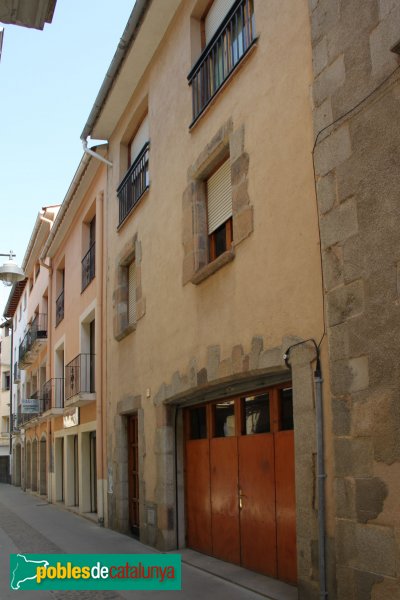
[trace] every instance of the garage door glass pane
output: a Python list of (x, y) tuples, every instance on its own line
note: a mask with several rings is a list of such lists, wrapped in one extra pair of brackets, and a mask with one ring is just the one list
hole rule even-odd
[(247, 397), (243, 399), (244, 429), (244, 433), (248, 435), (260, 433), (266, 433), (270, 432), (270, 410), (269, 393), (260, 395)]
[(286, 388), (280, 390), (280, 430), (290, 430), (294, 429), (293, 418), (293, 407), (292, 388)]
[(194, 408), (190, 410), (190, 439), (194, 440), (199, 439), (203, 439), (207, 438), (206, 408), (207, 407), (201, 406), (203, 407)]
[(214, 437), (227, 437), (235, 435), (235, 424), (234, 405), (234, 401), (228, 401), (224, 402), (220, 402), (214, 405)]

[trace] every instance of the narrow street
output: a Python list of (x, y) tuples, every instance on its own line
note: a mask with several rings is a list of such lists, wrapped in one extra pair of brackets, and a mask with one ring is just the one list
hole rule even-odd
[[(0, 484), (0, 571), (1, 581), (0, 596), (1, 600), (7, 600), (18, 597), (39, 599), (38, 593), (34, 591), (22, 591), (16, 592), (9, 589), (9, 554), (18, 553), (118, 553), (122, 554), (155, 553), (154, 549), (146, 546), (134, 539), (105, 528), (101, 528), (95, 523), (54, 505), (48, 503), (38, 496), (26, 494), (19, 488), (5, 484)], [(162, 598), (168, 600), (178, 597), (183, 600), (193, 600), (207, 598), (226, 600), (260, 600), (265, 597), (274, 600), (295, 600), (298, 591), (292, 587), (240, 568), (199, 554), (189, 550), (184, 550), (182, 556), (182, 592), (133, 591), (119, 592), (108, 591), (98, 592), (67, 591), (41, 592), (39, 600), (109, 600)]]

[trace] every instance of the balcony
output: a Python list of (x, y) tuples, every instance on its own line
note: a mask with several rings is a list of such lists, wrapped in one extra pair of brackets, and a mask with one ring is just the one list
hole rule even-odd
[(80, 354), (65, 366), (65, 398), (64, 407), (70, 407), (82, 406), (96, 399), (95, 392), (95, 355), (91, 354)]
[(25, 369), (36, 361), (40, 352), (47, 346), (47, 314), (37, 314), (30, 325), (28, 331), (25, 336), (19, 347), (19, 354), (18, 367), (21, 369)]
[(93, 243), (88, 251), (82, 260), (82, 293), (89, 284), (95, 277), (95, 243)]
[(129, 168), (125, 176), (117, 189), (117, 194), (119, 202), (119, 219), (118, 228), (123, 222), (149, 187), (149, 142), (147, 142), (136, 159)]
[(42, 388), (40, 407), (40, 413), (51, 411), (55, 414), (61, 414), (64, 407), (64, 378), (52, 378), (45, 383)]
[(246, 55), (256, 40), (255, 31), (253, 0), (238, 0), (234, 4), (193, 67), (188, 76), (188, 81), (192, 88), (192, 100), (193, 120), (190, 126), (191, 128), (209, 104), (214, 96)]
[(21, 371), (18, 366), (18, 362), (17, 360), (14, 364), (13, 371), (13, 377), (14, 383), (19, 383), (21, 380)]

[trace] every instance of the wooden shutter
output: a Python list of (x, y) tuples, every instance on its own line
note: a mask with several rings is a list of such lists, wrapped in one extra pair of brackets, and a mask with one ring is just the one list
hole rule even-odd
[(133, 163), (143, 148), (145, 143), (149, 141), (149, 124), (148, 115), (146, 115), (139, 127), (133, 140), (131, 143), (130, 154), (130, 164), (134, 164)]
[(232, 216), (232, 196), (230, 159), (228, 159), (207, 181), (207, 206), (208, 228), (209, 235)]
[(205, 18), (205, 31), (206, 43), (207, 45), (232, 6), (235, 0), (214, 0), (212, 5)]
[(135, 323), (136, 319), (136, 265), (134, 260), (129, 266), (128, 269), (128, 320), (129, 324)]

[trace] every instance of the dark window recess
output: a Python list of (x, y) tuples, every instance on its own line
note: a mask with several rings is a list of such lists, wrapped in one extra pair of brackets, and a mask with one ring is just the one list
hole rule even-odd
[(251, 434), (266, 433), (270, 432), (270, 409), (269, 394), (263, 394), (257, 396), (247, 397), (243, 399), (243, 407), (244, 421), (243, 426), (244, 430), (243, 433), (249, 435)]
[(195, 64), (188, 76), (189, 83), (192, 87), (192, 96), (193, 124), (207, 106), (213, 97), (242, 59), (253, 44), (256, 38), (255, 34), (254, 11), (253, 0), (238, 0), (234, 4)]
[(232, 219), (230, 219), (224, 223), (217, 229), (213, 233), (209, 235), (209, 259), (210, 261), (214, 260), (230, 248), (232, 244)]
[(148, 172), (149, 166), (149, 142), (147, 142), (132, 165), (129, 168), (125, 176), (117, 189), (117, 194), (119, 202), (119, 221), (118, 225), (119, 227), (140, 199), (144, 193), (149, 187), (149, 176)]
[(189, 437), (193, 440), (199, 439), (203, 439), (207, 438), (207, 431), (206, 410), (206, 406), (190, 409), (190, 432)]
[(280, 390), (280, 430), (290, 430), (294, 429), (293, 414), (293, 403), (292, 388), (286, 388)]
[(227, 437), (235, 435), (235, 426), (234, 403), (233, 401), (227, 401), (225, 402), (219, 402), (214, 405), (214, 437)]

